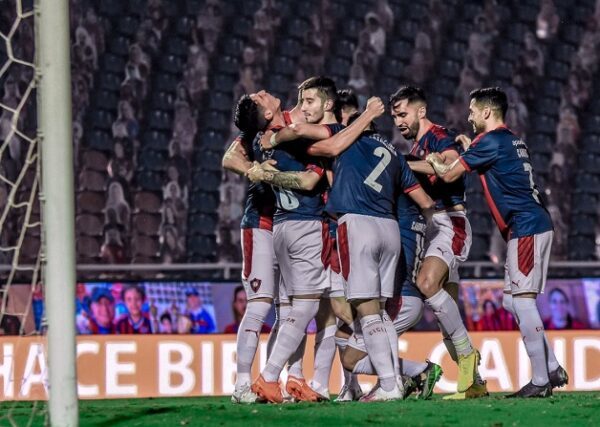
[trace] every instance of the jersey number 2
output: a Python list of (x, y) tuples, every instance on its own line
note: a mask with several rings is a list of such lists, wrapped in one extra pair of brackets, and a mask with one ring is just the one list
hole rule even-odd
[(374, 150), (373, 154), (378, 157), (382, 158), (373, 170), (367, 177), (364, 181), (364, 185), (365, 184), (372, 188), (379, 193), (382, 189), (382, 185), (376, 182), (377, 178), (381, 175), (391, 160), (391, 156), (390, 152), (386, 149), (382, 147), (378, 147)]

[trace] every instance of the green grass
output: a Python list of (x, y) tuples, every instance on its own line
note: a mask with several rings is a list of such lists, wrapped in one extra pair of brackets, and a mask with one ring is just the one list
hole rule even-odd
[[(179, 398), (84, 401), (80, 402), (80, 426), (201, 426), (212, 425), (235, 426), (295, 426), (310, 427), (326, 425), (342, 425), (361, 426), (365, 425), (452, 426), (563, 426), (600, 425), (600, 393), (557, 393), (553, 398), (540, 400), (507, 400), (498, 395), (483, 399), (463, 401), (442, 401), (439, 395), (428, 401), (418, 401), (411, 397), (408, 401), (365, 404), (357, 403), (338, 404), (334, 403), (269, 405), (232, 405), (226, 397), (204, 398)], [(46, 415), (46, 405), (39, 402), (33, 412), (31, 403), (17, 403), (5, 402), (0, 404), (0, 426), (25, 425), (43, 426)], [(6, 414), (11, 409), (10, 419)]]

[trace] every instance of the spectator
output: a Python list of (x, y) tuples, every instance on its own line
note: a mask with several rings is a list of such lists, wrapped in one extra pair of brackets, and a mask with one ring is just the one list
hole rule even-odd
[(528, 131), (528, 125), (529, 115), (527, 107), (524, 102), (523, 102), (517, 89), (510, 85), (506, 90), (509, 106), (506, 116), (506, 122), (508, 126), (515, 134), (519, 135), (525, 139)]
[(569, 299), (566, 293), (561, 288), (553, 288), (548, 294), (548, 298), (551, 315), (543, 321), (545, 330), (576, 329), (586, 329), (587, 325), (572, 316), (571, 312), (572, 308), (570, 305)]
[[(196, 33), (201, 33), (204, 47), (208, 53), (212, 53), (215, 51), (219, 35), (221, 31), (223, 23), (222, 5), (220, 1), (214, 1), (210, 2), (207, 2), (204, 9), (198, 14), (196, 21)], [(199, 42), (197, 35), (193, 35), (195, 43)]]
[(524, 54), (521, 56), (524, 62), (525, 67), (532, 72), (535, 76), (540, 77), (544, 75), (544, 57), (543, 52), (532, 32), (529, 31), (525, 33), (524, 40)]
[(475, 330), (480, 331), (497, 331), (501, 330), (496, 307), (493, 301), (488, 299), (483, 302), (481, 309), (482, 312), (478, 319), (474, 319)]
[(376, 51), (372, 45), (370, 40), (370, 36), (368, 32), (363, 30), (359, 35), (358, 44), (353, 54), (353, 65), (360, 65), (363, 69), (365, 73), (366, 79), (370, 82), (373, 78), (377, 70), (379, 58)]
[(218, 229), (217, 241), (218, 249), (218, 260), (221, 262), (235, 262), (241, 259), (241, 253), (240, 246), (234, 243), (232, 239), (232, 231), (230, 227), (223, 227), (223, 226)]
[(347, 84), (349, 88), (353, 90), (356, 94), (361, 105), (365, 105), (368, 97), (370, 94), (370, 82), (362, 65), (354, 63), (350, 70), (349, 80)]
[(255, 81), (255, 77), (253, 69), (251, 66), (243, 66), (239, 72), (239, 79), (233, 89), (234, 99), (239, 99), (243, 94), (247, 94), (256, 93), (258, 90), (257, 82)]
[(105, 210), (112, 209), (116, 212), (116, 217), (117, 223), (123, 225), (125, 229), (129, 229), (130, 219), (130, 214), (131, 210), (129, 204), (125, 198), (123, 188), (119, 182), (113, 181), (108, 185), (108, 198), (105, 206)]
[(91, 316), (86, 320), (86, 311), (82, 312), (83, 318), (78, 319), (78, 332), (81, 334), (115, 334), (115, 328), (113, 323), (115, 311), (114, 304), (114, 299), (109, 290), (101, 286), (97, 286), (92, 290), (91, 301)]
[[(18, 316), (7, 312), (6, 312), (1, 315), (2, 318), (0, 324), (0, 336), (17, 336), (21, 334), (21, 322)], [(9, 307), (9, 297), (7, 292), (5, 299), (5, 307)], [(0, 306), (2, 306), (1, 302), (2, 302), (0, 297)]]
[[(228, 325), (224, 328), (223, 333), (228, 334), (235, 334), (237, 333), (247, 307), (247, 298), (245, 290), (243, 286), (237, 286), (234, 291), (233, 296), (232, 306), (232, 310), (234, 318), (234, 322)], [(261, 329), (261, 333), (268, 333), (272, 330), (269, 326), (263, 323)]]
[(172, 224), (163, 224), (161, 227), (160, 236), (159, 240), (161, 245), (161, 263), (168, 264), (180, 261), (185, 253), (185, 235), (180, 235), (176, 226)]
[(137, 120), (132, 105), (126, 100), (121, 100), (118, 105), (118, 116), (112, 126), (112, 132), (113, 138), (122, 138), (137, 139), (139, 132), (139, 124)]
[(160, 317), (160, 333), (163, 334), (172, 334), (176, 333), (176, 332), (173, 327), (173, 320), (169, 312), (164, 312)]
[(483, 76), (489, 75), (489, 68), (493, 44), (494, 35), (488, 26), (488, 24), (484, 16), (478, 15), (475, 20), (475, 30), (469, 35), (468, 44), (468, 50), (467, 55), (474, 70), (479, 74)]
[(403, 72), (403, 76), (412, 83), (419, 85), (424, 84), (428, 77), (432, 64), (431, 58), (427, 56), (427, 52), (423, 50), (414, 50), (410, 60), (409, 65), (404, 68)]
[(152, 329), (150, 320), (142, 311), (142, 306), (145, 301), (146, 297), (143, 287), (136, 285), (125, 285), (121, 292), (121, 300), (124, 302), (127, 309), (127, 314), (123, 316), (117, 321), (116, 328), (116, 332), (119, 334), (148, 334), (152, 333)]
[(121, 235), (117, 228), (111, 227), (104, 232), (105, 240), (100, 250), (100, 257), (102, 261), (108, 264), (121, 264), (126, 262), (125, 249)]
[(183, 155), (188, 156), (193, 152), (194, 142), (197, 131), (197, 121), (193, 111), (192, 110), (189, 105), (182, 104), (176, 109), (173, 127), (173, 136), (177, 141)]
[(552, 250), (551, 256), (553, 260), (561, 260), (566, 258), (567, 252), (568, 227), (563, 217), (563, 213), (556, 204), (548, 204), (547, 208), (552, 218), (554, 227), (554, 232)]
[(203, 307), (203, 303), (198, 290), (195, 288), (191, 287), (185, 290), (186, 300), (186, 310), (184, 315), (189, 321), (189, 329), (179, 333), (205, 334), (208, 333), (214, 333), (216, 329), (215, 323), (210, 313)]
[(368, 34), (370, 44), (374, 50), (377, 56), (381, 56), (385, 54), (386, 46), (386, 32), (380, 21), (379, 16), (374, 12), (368, 12), (365, 17), (365, 27), (364, 31)]
[(538, 14), (536, 22), (536, 34), (539, 39), (544, 40), (549, 40), (554, 38), (558, 31), (560, 19), (555, 6), (553, 0), (542, 0), (539, 13)]

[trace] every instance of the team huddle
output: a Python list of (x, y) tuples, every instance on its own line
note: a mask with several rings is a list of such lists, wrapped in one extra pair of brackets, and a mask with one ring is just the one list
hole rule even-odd
[[(547, 341), (535, 299), (544, 289), (553, 232), (552, 220), (539, 198), (526, 145), (503, 124), (508, 104), (506, 96), (498, 87), (472, 91), (469, 118), (477, 137), (472, 141), (464, 135), (458, 135), (428, 120), (426, 96), (420, 88), (405, 86), (390, 96), (389, 107), (394, 123), (404, 138), (414, 142), (409, 154), (400, 153), (377, 130), (373, 121), (386, 111), (380, 98), (370, 98), (362, 114), (352, 91), (337, 89), (332, 79), (314, 76), (298, 86), (298, 104), (290, 111), (282, 111), (280, 100), (264, 91), (242, 96), (236, 106), (235, 123), (241, 132), (224, 155), (222, 166), (250, 179), (241, 230), (243, 261), (242, 278), (249, 302), (237, 336), (237, 378), (232, 403), (330, 400), (329, 379), (335, 355), (338, 350), (346, 380), (335, 401), (378, 401), (404, 399), (412, 393), (428, 400), (442, 374), (440, 366), (429, 361), (412, 361), (398, 357), (398, 337), (420, 321), (425, 304), (435, 313), (446, 349), (458, 366), (457, 392), (444, 399), (468, 399), (488, 396), (486, 382), (478, 373), (480, 357), (467, 332), (457, 305), (459, 265), (467, 259), (471, 244), (471, 230), (466, 212), (464, 173), (478, 172), (492, 216), (507, 242), (503, 307), (516, 318), (532, 365), (533, 379), (511, 397), (546, 397), (569, 381), (566, 371), (560, 365)], [(268, 360), (259, 377), (252, 382), (251, 372), (261, 328), (273, 302), (278, 316), (267, 343)], [(314, 317), (317, 326), (313, 378), (307, 382), (301, 369), (308, 325)], [(356, 376), (360, 374), (377, 375), (375, 386), (364, 395)], [(287, 365), (289, 377), (283, 389), (279, 382), (280, 374)]]

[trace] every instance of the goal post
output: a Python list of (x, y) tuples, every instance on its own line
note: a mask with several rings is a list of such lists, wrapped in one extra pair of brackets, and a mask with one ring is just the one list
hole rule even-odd
[(73, 160), (71, 94), (69, 11), (69, 0), (37, 0), (36, 9), (37, 74), (39, 79), (38, 92), (38, 127), (40, 143), (42, 180), (41, 192), (43, 227), (42, 236), (44, 260), (43, 270), (48, 328), (49, 415), (51, 426), (78, 426), (78, 406), (76, 372), (75, 311), (75, 287), (76, 283)]

